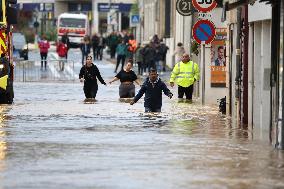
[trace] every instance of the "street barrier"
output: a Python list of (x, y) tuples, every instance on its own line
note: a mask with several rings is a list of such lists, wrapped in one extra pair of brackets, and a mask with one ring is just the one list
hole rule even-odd
[(46, 69), (42, 69), (40, 61), (39, 62), (31, 61), (19, 61), (15, 62), (14, 73), (14, 81), (19, 82), (59, 82), (70, 81), (74, 82), (78, 78), (78, 74), (75, 73), (74, 68), (74, 61), (69, 60), (65, 61), (64, 65), (64, 69), (62, 72), (59, 65), (60, 60), (55, 59), (53, 60), (48, 60)]

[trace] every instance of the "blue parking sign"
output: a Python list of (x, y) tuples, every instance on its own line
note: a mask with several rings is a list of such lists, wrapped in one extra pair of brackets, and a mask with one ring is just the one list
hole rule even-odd
[(139, 15), (131, 15), (131, 23), (134, 24), (139, 24), (140, 20), (140, 19)]

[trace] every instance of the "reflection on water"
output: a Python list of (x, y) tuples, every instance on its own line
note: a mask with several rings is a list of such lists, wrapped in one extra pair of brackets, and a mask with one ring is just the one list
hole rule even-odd
[[(5, 140), (6, 136), (6, 132), (4, 126), (6, 125), (4, 124), (5, 120), (6, 109), (7, 107), (5, 106), (0, 106), (0, 171), (4, 171), (5, 165), (5, 161), (7, 146), (7, 144)], [(1, 177), (0, 180), (1, 182)]]
[(175, 100), (164, 98), (162, 112), (158, 114), (144, 113), (143, 99), (133, 106), (119, 102), (113, 94), (119, 93), (117, 87), (100, 87), (96, 104), (83, 104), (82, 85), (76, 84), (16, 84), (17, 93), (16, 102), (5, 114), (6, 120), (0, 123), (1, 134), (0, 154), (4, 154), (6, 169), (0, 169), (0, 188), (111, 188), (115, 189), (140, 188), (156, 188), (160, 189), (185, 188), (284, 188), (284, 165), (283, 152), (274, 150), (269, 144), (254, 139), (251, 130), (245, 130), (233, 125), (230, 119), (218, 113), (217, 108), (198, 104), (187, 104), (179, 103)]

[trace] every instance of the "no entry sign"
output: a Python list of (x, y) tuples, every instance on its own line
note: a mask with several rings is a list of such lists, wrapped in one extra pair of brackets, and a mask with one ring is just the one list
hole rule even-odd
[(211, 43), (214, 40), (215, 36), (215, 27), (213, 23), (211, 21), (207, 20), (199, 20), (194, 26), (192, 30), (193, 36), (197, 43), (198, 42), (200, 45), (202, 41), (204, 41), (206, 45), (207, 44)]
[(217, 5), (216, 1), (214, 0), (192, 0), (192, 3), (195, 8), (196, 9), (200, 12), (208, 12), (214, 9)]

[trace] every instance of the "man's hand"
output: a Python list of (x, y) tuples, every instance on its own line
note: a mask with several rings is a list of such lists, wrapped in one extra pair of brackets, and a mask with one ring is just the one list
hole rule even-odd
[(170, 86), (173, 87), (174, 86), (174, 82), (170, 82)]
[(130, 105), (132, 105), (136, 103), (132, 100), (130, 103)]
[(81, 77), (80, 82), (84, 82), (85, 81), (83, 77), (82, 79)]
[(168, 97), (171, 99), (173, 96), (173, 94), (169, 94)]
[(113, 82), (111, 81), (108, 83), (111, 84)]

